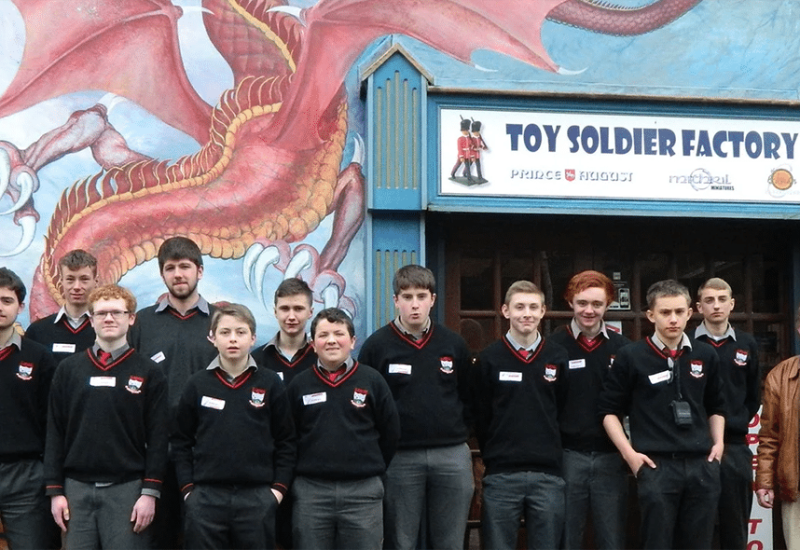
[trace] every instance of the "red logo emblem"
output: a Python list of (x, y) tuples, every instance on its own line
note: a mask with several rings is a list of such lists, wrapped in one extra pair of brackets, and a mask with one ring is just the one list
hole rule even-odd
[(576, 176), (576, 173), (575, 169), (566, 169), (565, 172), (565, 179), (568, 181), (574, 181)]

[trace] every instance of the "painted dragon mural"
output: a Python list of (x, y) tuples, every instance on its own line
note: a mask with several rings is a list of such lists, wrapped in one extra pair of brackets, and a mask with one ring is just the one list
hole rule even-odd
[[(54, 312), (61, 304), (56, 260), (72, 248), (85, 248), (99, 259), (101, 282), (116, 282), (136, 266), (152, 258), (165, 237), (181, 234), (196, 239), (205, 255), (225, 259), (243, 258), (245, 284), (263, 301), (262, 286), (267, 269), (275, 268), (287, 276), (300, 275), (312, 285), (316, 300), (356, 312), (357, 306), (339, 269), (365, 217), (364, 142), (350, 127), (345, 77), (363, 51), (378, 38), (391, 34), (407, 35), (466, 64), (477, 49), (492, 50), (554, 74), (561, 71), (542, 45), (541, 28), (546, 19), (600, 33), (626, 35), (649, 32), (678, 18), (702, 0), (656, 0), (642, 8), (624, 9), (593, 0), (322, 0), (307, 7), (294, 6), (279, 0), (202, 0), (203, 23), (209, 39), (230, 67), (234, 84), (213, 106), (204, 101), (187, 78), (178, 42), (177, 24), (184, 10), (168, 0), (13, 0), (25, 24), (25, 46), (17, 73), (0, 98), (0, 119), (55, 97), (82, 90), (103, 90), (113, 99), (85, 107), (23, 149), (9, 141), (0, 141), (0, 193), (10, 205), (1, 215), (14, 217), (18, 235), (7, 234), (0, 245), (2, 256), (21, 255), (31, 246), (38, 223), (47, 223), (44, 249), (33, 279), (30, 308), (31, 320)], [(109, 122), (108, 110), (117, 96), (127, 98), (199, 144), (196, 152), (174, 160), (159, 160), (130, 148), (123, 132)], [(66, 186), (52, 213), (36, 210), (40, 171), (68, 155), (88, 150), (102, 171)], [(324, 219), (334, 216), (322, 250), (306, 242)]]

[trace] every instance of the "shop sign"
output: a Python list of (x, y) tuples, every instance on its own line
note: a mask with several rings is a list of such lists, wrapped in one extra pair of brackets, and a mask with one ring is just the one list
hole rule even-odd
[(477, 109), (441, 109), (440, 114), (440, 194), (510, 197), (532, 197), (788, 203), (800, 203), (800, 143), (798, 139), (800, 124), (794, 121), (712, 118), (483, 110)]

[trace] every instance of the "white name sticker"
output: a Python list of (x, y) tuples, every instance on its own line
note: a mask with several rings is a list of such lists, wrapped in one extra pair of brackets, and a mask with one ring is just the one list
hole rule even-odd
[(662, 371), (662, 372), (651, 375), (648, 377), (651, 383), (652, 384), (656, 384), (670, 380), (671, 375), (670, 370)]
[(201, 399), (201, 406), (203, 407), (210, 408), (218, 410), (223, 410), (225, 406), (225, 402), (224, 400), (207, 396), (203, 396)]
[(586, 363), (585, 359), (580, 359), (576, 360), (570, 360), (569, 363), (569, 369), (581, 369), (586, 367)]
[(509, 372), (501, 371), (499, 374), (499, 380), (502, 381), (521, 382), (524, 375), (520, 372)]
[(391, 374), (395, 373), (400, 374), (411, 375), (412, 371), (412, 366), (407, 364), (390, 364), (387, 371)]
[(74, 353), (76, 350), (76, 345), (68, 343), (54, 343), (51, 350), (55, 353)]
[(116, 387), (116, 377), (112, 376), (91, 376), (89, 382), (91, 386), (98, 387)]
[(159, 352), (151, 357), (151, 360), (157, 363), (159, 363), (165, 360), (165, 356), (163, 352), (164, 351), (159, 351)]
[(326, 392), (318, 392), (320, 393), (308, 394), (303, 396), (303, 402), (305, 406), (321, 403), (327, 401), (327, 396)]

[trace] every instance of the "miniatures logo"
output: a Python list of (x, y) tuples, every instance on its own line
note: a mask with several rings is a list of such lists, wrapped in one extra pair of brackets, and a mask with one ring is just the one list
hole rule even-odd
[(780, 167), (771, 172), (768, 178), (768, 191), (771, 196), (778, 197), (786, 195), (796, 182), (791, 171), (785, 167)]
[[(469, 119), (461, 118), (461, 136), (457, 139), (458, 159), (451, 172), (450, 180), (469, 186), (477, 185), (489, 182), (482, 176), (481, 159), (481, 151), (489, 149), (481, 134), (482, 122)], [(456, 174), (463, 168), (461, 175)]]
[(264, 406), (265, 402), (266, 390), (257, 388), (252, 388), (251, 393), (251, 398), (249, 402), (253, 407), (260, 408)]
[(357, 388), (355, 388), (351, 402), (354, 406), (358, 408), (362, 408), (366, 406), (366, 401), (368, 394), (368, 390)]

